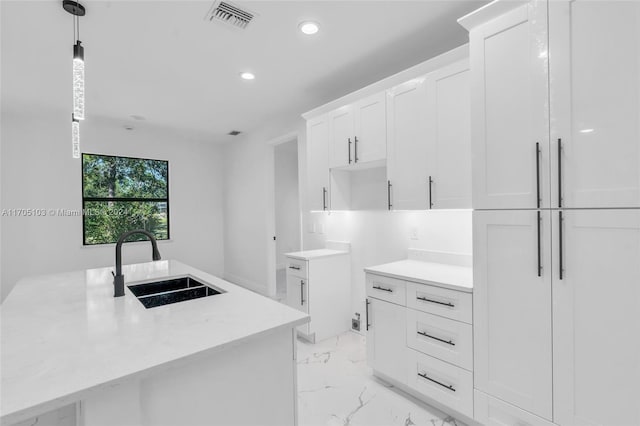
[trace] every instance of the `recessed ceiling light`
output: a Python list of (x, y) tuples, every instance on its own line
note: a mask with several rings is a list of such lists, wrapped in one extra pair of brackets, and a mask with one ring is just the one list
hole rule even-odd
[(319, 31), (319, 27), (318, 23), (311, 21), (304, 21), (299, 24), (299, 28), (301, 32), (307, 35), (311, 35), (315, 34)]
[(255, 79), (255, 75), (253, 73), (249, 72), (242, 72), (241, 74), (240, 72), (240, 77), (245, 80), (251, 80)]
[(594, 129), (592, 128), (588, 128), (580, 130), (580, 133), (590, 133), (594, 132)]

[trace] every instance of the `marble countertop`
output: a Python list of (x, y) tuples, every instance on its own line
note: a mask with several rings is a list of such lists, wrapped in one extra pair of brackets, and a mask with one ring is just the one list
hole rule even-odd
[(473, 269), (470, 267), (408, 259), (400, 261), (364, 268), (365, 272), (426, 284), (467, 292), (473, 292)]
[(302, 260), (311, 260), (317, 258), (334, 256), (339, 255), (349, 254), (349, 252), (343, 250), (321, 249), (317, 249), (315, 250), (309, 250), (289, 253), (285, 253), (285, 256), (291, 258)]
[(111, 271), (115, 268), (109, 267), (26, 278), (19, 282), (1, 305), (1, 372), (0, 423), (8, 424), (22, 420), (82, 399), (83, 395), (127, 380), (145, 376), (237, 344), (247, 339), (308, 322), (309, 318), (306, 314), (174, 260), (166, 260), (124, 266), (125, 284), (152, 279), (188, 275), (225, 291), (220, 295), (146, 309), (125, 286), (125, 297), (114, 298)]

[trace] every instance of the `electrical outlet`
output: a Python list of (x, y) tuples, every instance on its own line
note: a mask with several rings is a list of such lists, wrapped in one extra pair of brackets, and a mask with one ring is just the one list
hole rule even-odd
[(360, 331), (360, 319), (357, 319), (353, 318), (352, 321), (352, 329), (356, 331)]
[(412, 240), (418, 240), (418, 228), (416, 227), (411, 227), (410, 230), (409, 234), (409, 238)]
[(356, 331), (360, 331), (360, 315), (359, 313), (355, 313), (356, 316), (357, 317), (352, 319), (352, 329)]

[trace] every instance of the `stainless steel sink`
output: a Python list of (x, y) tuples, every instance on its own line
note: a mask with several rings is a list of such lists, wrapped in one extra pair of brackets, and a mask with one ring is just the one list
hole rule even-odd
[(190, 276), (172, 278), (158, 281), (127, 285), (130, 290), (147, 309), (168, 304), (182, 302), (194, 299), (212, 296), (223, 293), (223, 291), (204, 284)]

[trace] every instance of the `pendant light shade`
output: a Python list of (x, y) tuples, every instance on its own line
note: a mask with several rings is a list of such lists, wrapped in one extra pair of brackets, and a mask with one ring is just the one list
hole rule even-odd
[(80, 124), (78, 120), (72, 115), (72, 158), (80, 158)]
[(73, 48), (73, 115), (76, 120), (84, 120), (85, 116), (85, 85), (84, 62), (84, 49), (80, 41), (77, 41)]

